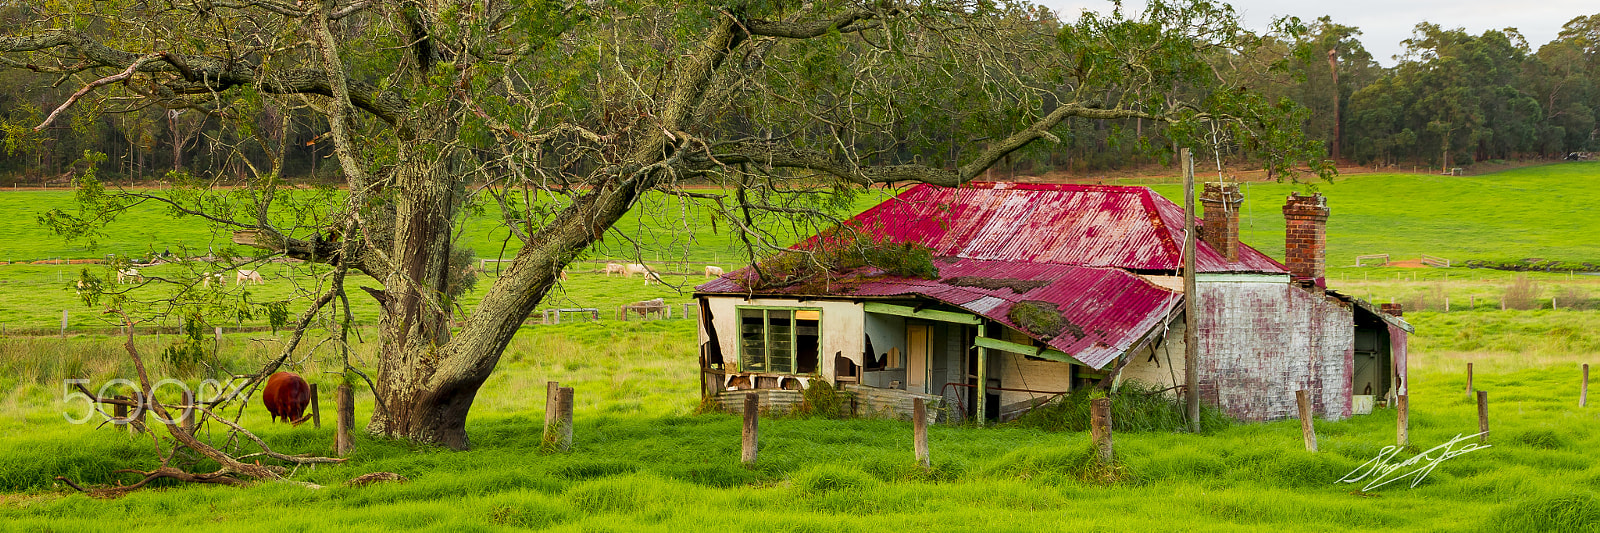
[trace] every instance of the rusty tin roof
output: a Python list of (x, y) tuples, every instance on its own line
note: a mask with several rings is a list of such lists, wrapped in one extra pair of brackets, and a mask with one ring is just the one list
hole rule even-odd
[[(1028, 334), (1094, 368), (1100, 368), (1130, 349), (1180, 304), (1182, 295), (1157, 286), (1122, 269), (945, 258), (935, 261), (940, 273), (936, 280), (885, 275), (881, 270), (869, 267), (836, 274), (825, 293), (831, 296), (862, 297), (928, 297), (969, 311)], [(1063, 330), (1049, 339), (1024, 329), (1010, 316), (1012, 308), (1023, 301), (1050, 306), (1061, 312)], [(753, 282), (754, 272), (747, 267), (697, 287), (701, 293), (746, 293), (744, 282)], [(790, 295), (818, 292), (798, 285), (764, 290), (759, 294)]]
[[(1183, 208), (1143, 187), (1055, 184), (975, 183), (955, 189), (919, 184), (846, 222), (878, 242), (917, 242), (932, 248), (940, 274), (933, 280), (891, 276), (870, 267), (835, 274), (825, 290), (801, 285), (753, 291), (757, 294), (862, 297), (922, 296), (971, 311), (1023, 332), (1097, 369), (1129, 350), (1170, 315), (1181, 301), (1182, 294), (1149, 283), (1133, 272), (1160, 273), (1182, 269)], [(1197, 243), (1196, 266), (1197, 272), (1285, 274), (1285, 266), (1252, 248), (1241, 245), (1239, 260), (1231, 262), (1202, 241)], [(1009, 315), (1014, 305), (1026, 301), (1053, 305), (1068, 325), (1062, 334), (1047, 338), (1019, 326)], [(749, 294), (755, 272), (744, 268), (697, 287), (697, 292)], [(817, 236), (796, 245), (803, 249), (816, 245)]]
[[(1121, 268), (1145, 271), (1159, 270), (1176, 271), (1182, 268), (1183, 208), (1144, 187), (1056, 184), (975, 183), (955, 189), (921, 184), (854, 217), (850, 223), (880, 241), (901, 242), (914, 241), (933, 248), (935, 255), (988, 260)], [(1282, 264), (1246, 245), (1240, 247), (1239, 260), (1231, 262), (1203, 241), (1197, 242), (1196, 271), (1211, 273), (1288, 273)]]

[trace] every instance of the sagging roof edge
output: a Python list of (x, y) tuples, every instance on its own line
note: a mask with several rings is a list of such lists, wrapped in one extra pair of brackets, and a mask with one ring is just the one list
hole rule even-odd
[[(1089, 367), (1100, 370), (1121, 358), (1140, 350), (1163, 337), (1173, 321), (1182, 314), (1183, 306), (1183, 296), (1174, 292), (1164, 311), (1148, 315), (1135, 329), (1139, 334), (1130, 338), (1134, 339), (1125, 346), (1111, 346), (1116, 350), (1110, 357), (1086, 359), (1083, 355), (1091, 350), (1068, 355)], [(803, 301), (922, 300), (937, 302), (982, 317), (986, 320), (1004, 325), (1000, 320), (964, 306), (922, 294), (909, 294), (889, 296), (866, 296), (801, 298), (792, 294), (772, 293), (754, 293), (746, 294), (697, 292), (693, 294), (696, 299), (703, 297), (724, 297), (748, 300), (759, 298), (767, 298)], [(1048, 343), (1027, 330), (1005, 326), (1019, 332), (1034, 340)]]
[(1327, 294), (1345, 302), (1351, 303), (1354, 307), (1371, 314), (1389, 325), (1400, 328), (1408, 333), (1415, 333), (1415, 327), (1400, 317), (1384, 312), (1378, 307), (1367, 301), (1329, 289)]

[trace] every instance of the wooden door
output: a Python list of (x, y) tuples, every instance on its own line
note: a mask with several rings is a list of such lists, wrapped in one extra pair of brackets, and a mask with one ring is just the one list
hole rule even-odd
[(929, 349), (928, 345), (929, 329), (926, 325), (908, 325), (906, 327), (907, 337), (906, 390), (912, 392), (927, 393), (927, 389), (929, 366)]

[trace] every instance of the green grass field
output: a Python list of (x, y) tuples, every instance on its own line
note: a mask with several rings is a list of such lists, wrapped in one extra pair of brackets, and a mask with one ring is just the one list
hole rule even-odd
[[(0, 336), (0, 448), (0, 531), (73, 531), (177, 529), (282, 530), (825, 531), (911, 530), (1054, 531), (1600, 531), (1600, 405), (1578, 408), (1579, 364), (1600, 362), (1600, 312), (1587, 307), (1600, 292), (1600, 277), (1537, 272), (1527, 309), (1498, 309), (1519, 274), (1477, 269), (1331, 268), (1330, 285), (1358, 297), (1407, 303), (1417, 334), (1411, 338), (1411, 443), (1403, 458), (1477, 430), (1476, 408), (1465, 393), (1464, 363), (1475, 363), (1477, 388), (1490, 392), (1491, 447), (1444, 461), (1414, 489), (1401, 482), (1367, 492), (1335, 482), (1394, 442), (1394, 411), (1317, 424), (1321, 452), (1304, 451), (1297, 421), (1236, 425), (1206, 435), (1118, 432), (1116, 468), (1096, 467), (1084, 432), (1048, 432), (1013, 424), (993, 428), (931, 427), (932, 469), (924, 471), (912, 460), (910, 423), (891, 420), (764, 418), (759, 462), (749, 469), (739, 464), (739, 419), (726, 414), (698, 414), (695, 323), (681, 319), (622, 323), (611, 319), (617, 304), (660, 296), (675, 304), (688, 299), (674, 288), (588, 273), (581, 263), (543, 307), (599, 307), (607, 321), (523, 328), (480, 393), (467, 426), (474, 449), (458, 453), (359, 436), (347, 465), (301, 469), (292, 478), (326, 488), (271, 484), (242, 489), (168, 484), (108, 502), (69, 493), (54, 476), (102, 485), (135, 479), (115, 469), (156, 467), (149, 440), (63, 420), (83, 404), (63, 402), (62, 378), (87, 376), (92, 386), (134, 374), (118, 338), (81, 330), (66, 337)], [(1551, 165), (1474, 178), (1365, 174), (1320, 187), (1330, 198), (1329, 264), (1340, 265), (1366, 253), (1437, 255), (1457, 259), (1593, 261), (1597, 251), (1580, 207), (1593, 201), (1583, 182), (1600, 164)], [(104, 324), (68, 287), (82, 266), (0, 265), (0, 325), (52, 330), (68, 308), (76, 328)], [(683, 259), (732, 267), (739, 263), (728, 233), (700, 225), (686, 232), (641, 215), (620, 231), (672, 249)], [(0, 193), (5, 257), (93, 257), (104, 250), (77, 252), (42, 233), (28, 214), (46, 200), (13, 200)], [(539, 443), (546, 380), (576, 388), (575, 446), (568, 454), (542, 452)], [(269, 423), (259, 401), (245, 409), (243, 422), (282, 452), (328, 454), (334, 449), (331, 422), (320, 429)], [(1276, 208), (1289, 186), (1251, 184), (1243, 240), (1281, 258), (1282, 219)], [(227, 369), (248, 370), (282, 347), (283, 332), (227, 332), (217, 344)], [(296, 354), (292, 368), (331, 391), (335, 353), (313, 339)], [(244, 287), (255, 300), (292, 298), (290, 268), (272, 264), (266, 286)], [(156, 355), (174, 339), (140, 335), (137, 345), (157, 373), (196, 383), (201, 376), (180, 374)], [(340, 482), (377, 470), (409, 476), (409, 483), (347, 489)], [(593, 257), (620, 257), (627, 239), (611, 236)], [(105, 247), (161, 250), (152, 234)], [(371, 368), (371, 331), (355, 351), (356, 365)], [(358, 391), (357, 420), (363, 422), (373, 409), (370, 393)], [(495, 235), (468, 230), (462, 239), (486, 247)], [(358, 323), (371, 324), (372, 308), (357, 297)], [(147, 276), (173, 276), (179, 265), (147, 268)], [(668, 276), (680, 288), (700, 282), (697, 276)], [(183, 242), (210, 242), (201, 226)], [(145, 224), (186, 224), (153, 215)], [(1419, 215), (1437, 225), (1412, 231)], [(324, 414), (331, 421), (332, 401), (323, 397)]]
[[(1477, 176), (1446, 176), (1426, 174), (1359, 174), (1340, 177), (1333, 183), (1316, 183), (1315, 190), (1327, 196), (1330, 212), (1327, 234), (1329, 267), (1353, 265), (1357, 255), (1390, 254), (1394, 260), (1417, 260), (1423, 253), (1460, 262), (1469, 260), (1518, 261), (1531, 258), (1600, 264), (1600, 234), (1595, 233), (1592, 206), (1600, 204), (1600, 190), (1590, 185), (1600, 174), (1600, 161), (1536, 166)], [(1282, 260), (1284, 223), (1281, 207), (1290, 191), (1306, 192), (1307, 185), (1252, 181), (1241, 186), (1247, 197), (1241, 209), (1241, 241)], [(1182, 205), (1182, 184), (1151, 187)]]
[[(300, 470), (294, 479), (326, 485), (322, 490), (275, 484), (243, 489), (173, 485), (107, 502), (64, 493), (53, 475), (96, 484), (122, 479), (113, 469), (153, 467), (149, 441), (63, 421), (59, 390), (50, 368), (17, 366), (16, 360), (67, 343), (96, 377), (128, 371), (111, 338), (35, 339), (0, 353), (13, 392), (0, 411), (0, 514), (0, 529), (26, 530), (158, 529), (186, 523), (240, 530), (335, 528), (342, 530), (503, 530), (530, 528), (565, 531), (706, 530), (860, 531), (881, 529), (1029, 531), (1083, 529), (1110, 531), (1596, 531), (1600, 526), (1600, 469), (1591, 450), (1600, 445), (1600, 407), (1577, 408), (1577, 357), (1478, 372), (1476, 386), (1491, 393), (1491, 447), (1445, 461), (1414, 489), (1398, 483), (1368, 492), (1336, 481), (1394, 441), (1394, 413), (1387, 410), (1341, 422), (1317, 422), (1321, 452), (1303, 451), (1297, 421), (1231, 426), (1214, 434), (1118, 433), (1115, 478), (1092, 466), (1086, 432), (1053, 433), (1013, 426), (985, 429), (938, 426), (930, 429), (934, 468), (923, 472), (911, 457), (909, 423), (889, 420), (763, 419), (761, 457), (753, 469), (739, 466), (739, 419), (727, 414), (697, 414), (691, 321), (538, 327), (519, 336), (479, 398), (469, 425), (475, 449), (456, 453), (360, 437), (349, 465)], [(1463, 392), (1464, 378), (1452, 362), (1417, 353), (1412, 386), (1412, 442), (1423, 450), (1476, 430), (1475, 408)], [(543, 381), (556, 379), (577, 390), (575, 446), (569, 454), (539, 451)], [(261, 407), (252, 404), (243, 421), (279, 449), (329, 454), (332, 430), (269, 424)], [(355, 489), (337, 484), (374, 470), (398, 472), (412, 482)], [(251, 338), (226, 338), (240, 359), (250, 359)], [(358, 420), (372, 409), (367, 399), (358, 404)], [(314, 361), (302, 371), (320, 377)]]

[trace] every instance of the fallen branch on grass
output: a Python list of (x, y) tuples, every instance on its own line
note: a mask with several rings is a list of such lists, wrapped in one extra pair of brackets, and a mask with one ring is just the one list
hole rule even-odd
[[(231, 429), (231, 434), (244, 436), (261, 448), (262, 452), (242, 457), (235, 457), (199, 440), (187, 430), (175, 424), (162, 424), (176, 443), (164, 451), (159, 439), (152, 435), (162, 466), (150, 471), (120, 470), (115, 473), (137, 473), (145, 477), (132, 485), (87, 489), (64, 477), (55, 478), (77, 490), (98, 498), (115, 498), (139, 489), (155, 479), (173, 479), (186, 482), (220, 484), (234, 486), (248, 486), (254, 481), (279, 481), (296, 484), (309, 488), (321, 488), (317, 485), (285, 479), (284, 475), (288, 470), (281, 466), (243, 462), (246, 458), (264, 456), (297, 465), (342, 463), (345, 459), (299, 455), (288, 455), (273, 451), (261, 438), (203, 406), (183, 406), (195, 409), (197, 416), (202, 421), (208, 416)], [(125, 348), (133, 362), (139, 378), (140, 392), (146, 406), (161, 420), (173, 420), (164, 404), (153, 400), (151, 383), (143, 361), (135, 346), (131, 321), (124, 313), (123, 320), (129, 324)], [(207, 473), (190, 473), (169, 465), (178, 449), (187, 448), (221, 465), (216, 471)], [(107, 403), (119, 403), (123, 400), (112, 400)]]

